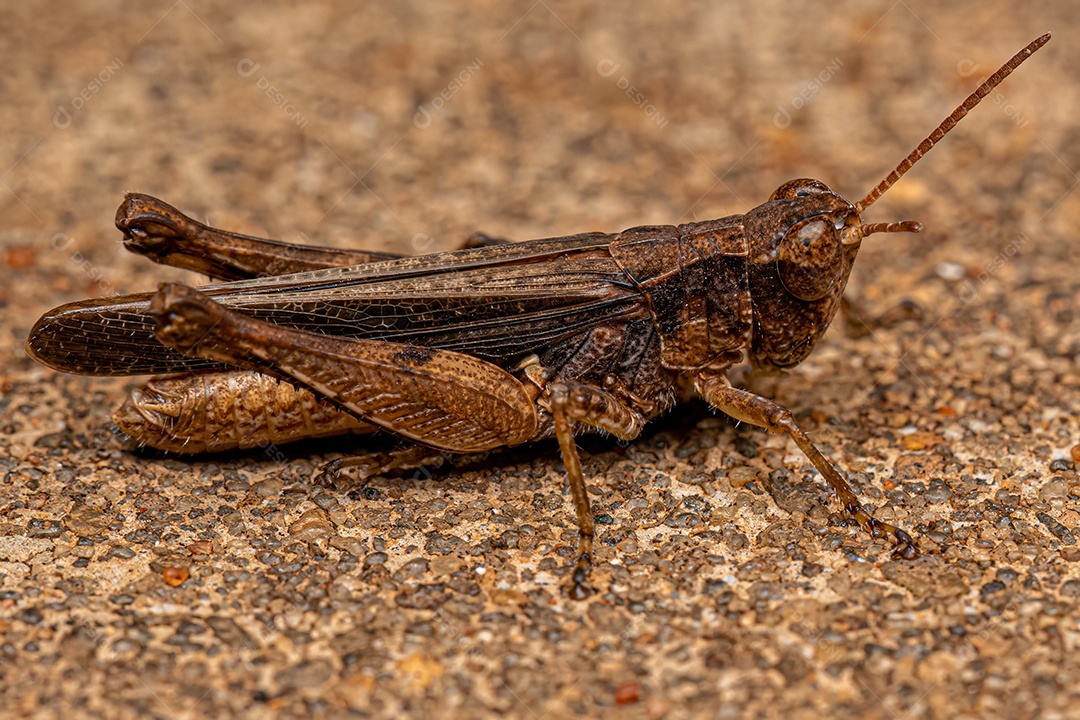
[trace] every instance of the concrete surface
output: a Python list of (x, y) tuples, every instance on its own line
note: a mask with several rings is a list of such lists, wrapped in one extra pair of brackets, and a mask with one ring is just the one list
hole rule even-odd
[[(47, 717), (625, 717), (1080, 717), (1079, 373), (1080, 195), (1078, 8), (1074, 3), (928, 2), (601, 5), (563, 2), (232, 5), (195, 0), (133, 4), (115, 2), (10, 4), (0, 11), (0, 181), (0, 359), (0, 706), (6, 716)], [(861, 335), (834, 329), (811, 358), (786, 377), (743, 380), (789, 407), (881, 515), (917, 533), (924, 557), (906, 564), (890, 560), (887, 546), (850, 527), (798, 451), (786, 439), (735, 425), (697, 405), (678, 409), (627, 447), (596, 438), (582, 441), (601, 524), (595, 598), (571, 603), (561, 593), (576, 534), (556, 448), (548, 443), (427, 476), (407, 474), (330, 492), (306, 484), (338, 444), (299, 448), (284, 457), (152, 458), (125, 453), (102, 425), (134, 380), (61, 376), (31, 362), (21, 348), (33, 320), (59, 302), (151, 288), (164, 279), (199, 280), (122, 252), (111, 218), (126, 189), (154, 194), (220, 227), (295, 240), (414, 253), (450, 248), (475, 230), (519, 239), (724, 216), (756, 205), (790, 177), (815, 176), (857, 200), (995, 67), (1046, 30), (1057, 36), (866, 215), (869, 221), (921, 219), (925, 234), (876, 236), (864, 247), (849, 293), (874, 315), (911, 300), (924, 314)]]

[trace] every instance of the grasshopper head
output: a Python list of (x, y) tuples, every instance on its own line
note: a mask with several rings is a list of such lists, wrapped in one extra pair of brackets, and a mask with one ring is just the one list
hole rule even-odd
[(806, 358), (835, 315), (863, 237), (882, 232), (919, 232), (922, 225), (913, 221), (863, 224), (860, 216), (956, 125), (959, 121), (1017, 67), (1051, 38), (1047, 33), (1027, 45), (987, 79), (864, 198), (853, 205), (818, 180), (800, 179), (787, 182), (774, 192), (769, 202), (746, 214), (745, 228), (749, 244), (749, 285), (753, 303), (753, 326), (749, 358), (755, 366), (769, 370), (790, 367)]
[(781, 369), (796, 365), (808, 356), (835, 316), (862, 239), (866, 233), (854, 205), (819, 181), (811, 179), (797, 179), (784, 184), (773, 193), (769, 202), (747, 213), (744, 222), (749, 243), (748, 274), (754, 314), (750, 351), (750, 362), (762, 369)]
[(792, 367), (806, 358), (830, 324), (841, 304), (841, 298), (863, 238), (875, 232), (918, 232), (922, 226), (912, 221), (888, 224), (863, 224), (857, 207), (817, 179), (797, 179), (785, 183), (773, 193), (769, 202), (746, 214), (745, 221), (749, 247), (749, 286), (753, 301), (754, 317), (749, 359), (757, 367), (770, 370)]

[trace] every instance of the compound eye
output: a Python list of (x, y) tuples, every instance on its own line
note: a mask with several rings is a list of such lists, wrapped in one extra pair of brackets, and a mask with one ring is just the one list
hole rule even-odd
[(793, 296), (806, 301), (817, 300), (827, 295), (840, 279), (843, 262), (843, 250), (839, 232), (829, 219), (812, 218), (796, 224), (788, 230), (778, 249), (778, 271), (780, 279), (784, 286)]
[(789, 181), (780, 186), (772, 195), (770, 200), (785, 199), (833, 192), (828, 186), (818, 180), (803, 178)]

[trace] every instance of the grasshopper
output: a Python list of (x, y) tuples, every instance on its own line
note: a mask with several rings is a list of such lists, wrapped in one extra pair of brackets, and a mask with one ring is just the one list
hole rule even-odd
[(196, 288), (165, 283), (155, 292), (71, 303), (44, 314), (26, 342), (30, 356), (57, 370), (94, 375), (170, 374), (133, 391), (113, 420), (134, 441), (168, 451), (199, 453), (347, 433), (387, 431), (406, 442), (390, 454), (339, 459), (327, 467), (331, 474), (353, 464), (366, 476), (393, 467), (418, 467), (452, 453), (472, 454), (552, 437), (558, 440), (576, 512), (580, 540), (569, 593), (576, 599), (588, 596), (594, 522), (574, 435), (602, 432), (627, 441), (637, 437), (646, 423), (694, 392), (731, 418), (788, 435), (818, 470), (848, 513), (873, 536), (893, 539), (897, 558), (917, 558), (917, 544), (908, 532), (875, 518), (783, 406), (728, 383), (727, 371), (741, 362), (769, 372), (794, 367), (808, 356), (836, 314), (861, 241), (874, 233), (920, 232), (917, 221), (863, 224), (860, 216), (985, 96), (1051, 37), (1047, 34), (1031, 42), (986, 80), (861, 201), (852, 204), (818, 180), (798, 179), (782, 184), (767, 202), (741, 215), (675, 226), (635, 227), (616, 234), (590, 233), (510, 244), (477, 237), (460, 250), (415, 257), (294, 245), (215, 230), (146, 195), (128, 194), (115, 220), (128, 249), (161, 263), (198, 271), (225, 282)]

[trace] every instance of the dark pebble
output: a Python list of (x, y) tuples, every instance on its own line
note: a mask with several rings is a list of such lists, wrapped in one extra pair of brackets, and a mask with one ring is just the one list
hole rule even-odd
[(384, 552), (374, 552), (366, 556), (364, 560), (364, 565), (370, 566), (383, 565), (388, 559), (388, 555)]
[(929, 503), (942, 503), (947, 501), (953, 494), (951, 489), (939, 481), (932, 481), (930, 487), (927, 491), (924, 496)]
[(445, 603), (448, 597), (443, 583), (434, 583), (436, 584), (420, 585), (413, 591), (400, 594), (394, 599), (398, 606), (407, 608), (429, 610), (434, 610)]
[(26, 533), (29, 538), (53, 538), (59, 535), (63, 532), (63, 526), (59, 523), (53, 520), (32, 519), (28, 523)]
[(747, 459), (752, 459), (757, 457), (759, 453), (757, 446), (747, 438), (743, 437), (737, 437), (734, 442), (734, 447), (737, 452)]
[(42, 623), (43, 616), (39, 608), (34, 607), (27, 608), (15, 615), (15, 619), (24, 623), (32, 625), (36, 625)]
[(428, 571), (429, 563), (426, 558), (416, 558), (405, 563), (393, 576), (398, 580), (418, 577), (423, 575)]
[(1076, 544), (1076, 539), (1068, 528), (1047, 514), (1041, 512), (1036, 514), (1037, 519), (1054, 535), (1063, 543), (1067, 545), (1072, 545)]

